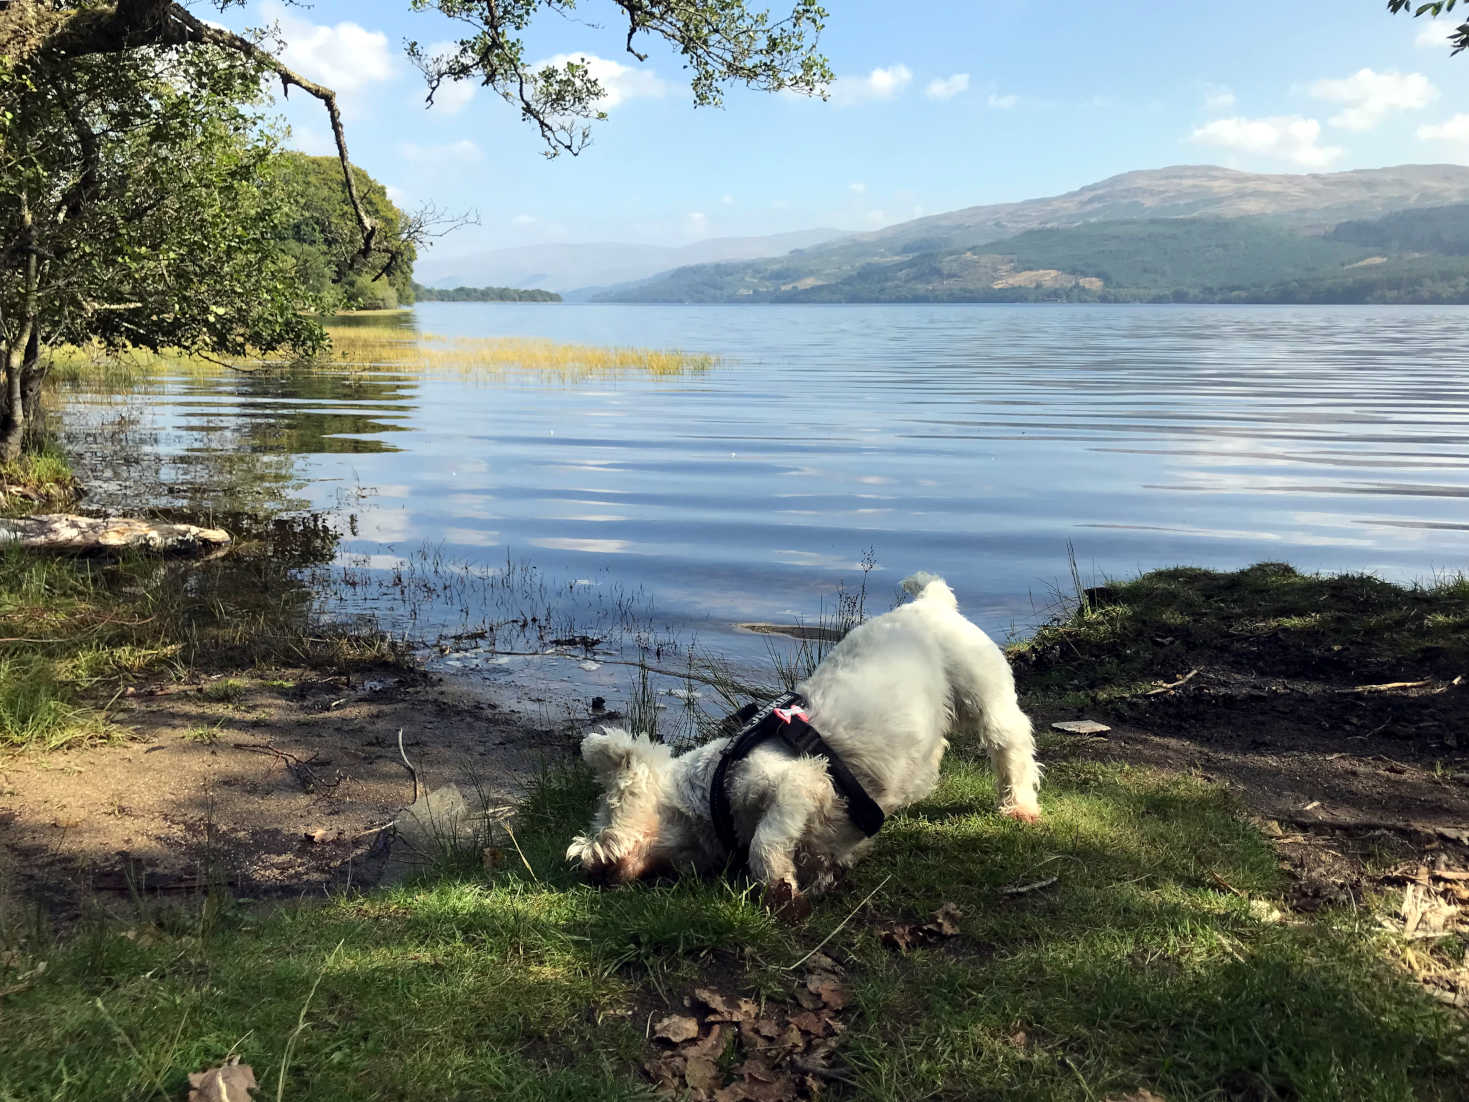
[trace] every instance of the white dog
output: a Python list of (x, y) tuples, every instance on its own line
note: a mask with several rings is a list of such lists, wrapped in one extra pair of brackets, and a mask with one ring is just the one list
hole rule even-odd
[[(901, 584), (915, 599), (852, 630), (797, 690), (805, 699), (810, 724), (885, 814), (928, 796), (935, 786), (949, 734), (974, 735), (987, 751), (998, 778), (1002, 813), (1029, 822), (1039, 818), (1036, 790), (1039, 778), (1030, 720), (1018, 706), (1012, 673), (1002, 653), (983, 631), (959, 614), (955, 595), (943, 580), (920, 572)], [(616, 728), (585, 736), (581, 753), (605, 789), (589, 834), (575, 838), (567, 852), (593, 879), (616, 884), (684, 869), (705, 873), (723, 868), (732, 858), (717, 836), (711, 786), (730, 738), (717, 739), (676, 757), (663, 745)], [(822, 891), (873, 842), (855, 822), (843, 797), (823, 756), (800, 756), (774, 738), (727, 766), (728, 805), (741, 844), (748, 844), (748, 871), (780, 902), (795, 901), (802, 891)]]

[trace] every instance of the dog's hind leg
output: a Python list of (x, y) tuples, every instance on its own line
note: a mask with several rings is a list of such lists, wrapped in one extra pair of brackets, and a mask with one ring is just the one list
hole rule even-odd
[(1002, 814), (1026, 821), (1037, 821), (1040, 816), (1037, 795), (1040, 771), (1035, 759), (1035, 748), (1031, 721), (1013, 700), (996, 706), (993, 700), (981, 719), (981, 738), (996, 774)]

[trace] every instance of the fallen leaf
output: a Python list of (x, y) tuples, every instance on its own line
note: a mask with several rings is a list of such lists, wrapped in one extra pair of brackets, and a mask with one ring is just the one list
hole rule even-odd
[(652, 1036), (656, 1039), (667, 1040), (676, 1044), (696, 1037), (700, 1031), (697, 1021), (692, 1017), (677, 1015), (668, 1015), (655, 1024)]
[[(841, 1010), (848, 1002), (848, 995), (845, 988), (837, 981), (828, 976), (817, 974), (807, 976), (806, 989), (819, 998), (821, 1004), (834, 1010)], [(806, 1009), (817, 1009), (808, 1005)]]
[(952, 902), (946, 902), (933, 912), (933, 920), (929, 925), (937, 934), (947, 937), (956, 936), (959, 932), (958, 920), (962, 917), (962, 911)]
[(1008, 1043), (1013, 1047), (1023, 1051), (1028, 1047), (1029, 1039), (1027, 1034), (1023, 1031), (1018, 1031), (1007, 1038)]
[(885, 944), (901, 952), (907, 952), (918, 940), (917, 927), (910, 923), (898, 923), (881, 934), (880, 940)]
[(716, 1057), (722, 1052), (725, 1026), (718, 1023), (711, 1025), (708, 1033), (702, 1037), (690, 1041), (679, 1049), (680, 1053), (688, 1057)]
[(1103, 1102), (1167, 1102), (1162, 1096), (1144, 1088), (1124, 1095), (1113, 1095), (1106, 1098)]
[(202, 1072), (189, 1074), (190, 1091), (187, 1102), (249, 1102), (251, 1092), (258, 1087), (251, 1065), (228, 1063)]
[(688, 1059), (684, 1072), (685, 1081), (689, 1087), (697, 1091), (714, 1091), (720, 1086), (722, 1077), (715, 1062), (707, 1056), (695, 1056)]
[(819, 994), (804, 987), (798, 987), (794, 994), (797, 1001), (802, 1007), (808, 1010), (820, 1009), (824, 1004)]
[(742, 1016), (737, 1006), (731, 1006), (725, 996), (715, 990), (707, 988), (698, 988), (693, 991), (693, 1001), (705, 1007), (709, 1012), (705, 1017), (705, 1021), (728, 1022), (738, 1022)]
[(802, 1032), (818, 1036), (824, 1036), (828, 1031), (828, 1019), (811, 1011), (807, 1010), (790, 1016), (790, 1023)]

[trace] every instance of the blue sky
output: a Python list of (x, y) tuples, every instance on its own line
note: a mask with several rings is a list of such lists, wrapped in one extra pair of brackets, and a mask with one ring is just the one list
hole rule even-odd
[[(731, 89), (724, 110), (695, 109), (678, 61), (654, 45), (647, 64), (625, 55), (611, 4), (583, 0), (579, 21), (547, 16), (526, 35), (529, 58), (588, 55), (611, 93), (591, 147), (578, 157), (542, 158), (539, 138), (514, 109), (482, 88), (458, 87), (426, 110), (421, 77), (402, 56), (405, 39), (437, 44), (454, 38), (454, 25), (435, 14), (409, 12), (407, 0), (321, 0), (307, 9), (260, 0), (220, 18), (235, 28), (280, 22), (289, 63), (340, 92), (353, 158), (410, 207), (429, 200), (449, 210), (477, 210), (481, 222), (438, 246), (447, 255), (542, 242), (609, 241), (664, 244), (828, 226), (862, 230), (966, 206), (1056, 194), (1127, 170), (1209, 162), (1253, 171), (1304, 172), (1469, 160), (1469, 53), (1452, 59), (1441, 39), (1454, 18), (1435, 24), (1388, 14), (1383, 0), (1164, 5), (1129, 2), (1067, 6), (1012, 0), (1004, 3), (928, 4), (832, 0), (822, 47), (839, 79), (828, 102)], [(293, 127), (291, 145), (315, 153), (330, 152), (324, 111), (299, 92), (280, 108)]]

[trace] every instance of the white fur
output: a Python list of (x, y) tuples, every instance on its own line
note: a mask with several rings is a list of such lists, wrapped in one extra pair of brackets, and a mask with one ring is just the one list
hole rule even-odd
[[(919, 572), (901, 584), (915, 599), (852, 630), (798, 689), (809, 701), (810, 722), (888, 815), (933, 791), (950, 734), (971, 735), (986, 749), (998, 777), (1002, 812), (1030, 821), (1039, 815), (1036, 793), (1039, 779), (1030, 720), (1019, 708), (1009, 663), (985, 633), (958, 613), (956, 597), (943, 579)], [(589, 833), (574, 839), (566, 854), (592, 875), (615, 883), (685, 868), (710, 873), (726, 861), (713, 830), (709, 807), (710, 780), (728, 739), (718, 739), (676, 757), (663, 745), (614, 727), (585, 737), (581, 752), (605, 790)], [(729, 770), (729, 799), (740, 838), (750, 840), (749, 867), (754, 878), (773, 888), (820, 891), (873, 844), (852, 824), (820, 758), (796, 757), (779, 743), (766, 742)]]

